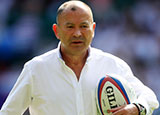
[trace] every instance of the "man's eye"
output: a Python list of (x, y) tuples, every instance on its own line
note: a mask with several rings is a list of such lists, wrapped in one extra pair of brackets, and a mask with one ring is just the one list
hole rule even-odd
[(88, 28), (88, 26), (87, 25), (83, 25), (80, 27), (84, 28)]
[(67, 28), (73, 28), (73, 26), (67, 26)]

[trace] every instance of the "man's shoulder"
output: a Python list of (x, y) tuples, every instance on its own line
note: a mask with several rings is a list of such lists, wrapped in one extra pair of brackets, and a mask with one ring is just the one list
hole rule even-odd
[(95, 48), (91, 48), (92, 52), (91, 53), (93, 54), (91, 54), (94, 58), (95, 59), (107, 62), (110, 62), (122, 64), (127, 64), (123, 59), (119, 58), (119, 57), (107, 52), (105, 52), (99, 49)]
[(92, 55), (102, 58), (107, 58), (116, 59), (120, 59), (120, 58), (110, 53), (102, 51), (101, 49), (93, 48), (94, 47), (91, 48), (92, 52), (91, 50)]
[(34, 65), (32, 64), (36, 65), (34, 64), (46, 63), (50, 63), (52, 61), (53, 62), (57, 56), (58, 54), (58, 49), (55, 49), (51, 50), (40, 55), (33, 57), (31, 60), (27, 61), (25, 65), (29, 65), (27, 64)]

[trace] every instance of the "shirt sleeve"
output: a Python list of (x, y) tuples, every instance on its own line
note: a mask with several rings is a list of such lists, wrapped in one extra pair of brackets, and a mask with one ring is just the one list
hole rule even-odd
[(137, 98), (137, 100), (135, 100), (135, 103), (139, 103), (145, 107), (147, 111), (147, 115), (152, 115), (153, 111), (159, 107), (159, 103), (155, 94), (151, 89), (142, 83), (139, 79), (134, 76), (129, 66), (126, 64), (124, 68), (123, 66), (123, 72), (125, 75), (123, 76), (125, 76), (127, 80), (131, 85), (135, 91)]
[(32, 81), (31, 77), (32, 78), (30, 70), (27, 65), (25, 65), (20, 75), (11, 91), (8, 96), (0, 111), (0, 115), (22, 115), (28, 107), (31, 102), (32, 98)]

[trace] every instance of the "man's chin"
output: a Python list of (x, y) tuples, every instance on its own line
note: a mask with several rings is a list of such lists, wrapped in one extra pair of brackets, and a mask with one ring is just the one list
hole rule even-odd
[(77, 47), (79, 46), (72, 48), (71, 53), (77, 55), (81, 54), (87, 51), (87, 48), (83, 47)]

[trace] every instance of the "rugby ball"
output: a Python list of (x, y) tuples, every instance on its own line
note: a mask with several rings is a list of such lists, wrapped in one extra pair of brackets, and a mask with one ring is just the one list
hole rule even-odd
[(96, 97), (98, 113), (102, 115), (110, 115), (113, 113), (108, 113), (107, 110), (109, 110), (113, 108), (120, 107), (118, 106), (129, 104), (133, 102), (136, 98), (135, 92), (134, 90), (131, 86), (125, 79), (118, 75), (111, 75), (113, 76), (106, 75), (105, 77), (101, 78), (99, 82), (98, 83), (96, 91)]

